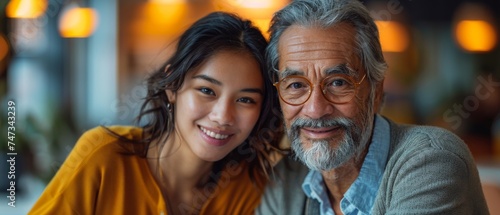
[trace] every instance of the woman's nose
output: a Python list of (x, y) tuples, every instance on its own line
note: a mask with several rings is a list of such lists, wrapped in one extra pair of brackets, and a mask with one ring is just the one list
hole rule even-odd
[(222, 126), (228, 126), (233, 125), (234, 121), (234, 104), (231, 102), (227, 100), (219, 99), (215, 105), (212, 108), (211, 112), (209, 116), (209, 119), (217, 123)]

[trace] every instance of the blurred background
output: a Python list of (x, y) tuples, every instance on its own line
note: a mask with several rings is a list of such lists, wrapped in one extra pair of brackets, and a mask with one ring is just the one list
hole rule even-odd
[[(144, 80), (172, 53), (177, 38), (192, 22), (213, 11), (220, 10), (236, 13), (255, 22), (265, 32), (273, 13), (291, 0), (30, 0), (0, 0), (0, 120), (0, 143), (0, 193), (7, 196), (9, 167), (7, 153), (12, 152), (7, 146), (7, 129), (8, 101), (14, 101), (15, 107), (16, 197), (16, 208), (6, 206), (8, 199), (2, 198), (0, 209), (8, 214), (25, 214), (60, 166), (80, 135), (86, 130), (99, 125), (132, 124), (145, 94)], [(445, 1), (417, 0), (364, 0), (364, 4), (368, 7), (379, 28), (383, 50), (389, 67), (385, 83), (386, 99), (382, 113), (397, 122), (440, 126), (450, 130), (465, 140), (479, 165), (482, 179), (500, 183), (500, 0), (451, 0)]]

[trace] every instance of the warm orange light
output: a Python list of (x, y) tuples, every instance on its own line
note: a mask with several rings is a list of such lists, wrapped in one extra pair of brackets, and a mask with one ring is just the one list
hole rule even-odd
[(184, 16), (187, 11), (187, 3), (170, 3), (148, 2), (138, 9), (139, 17), (132, 25), (132, 29), (136, 34), (141, 35), (160, 36), (171, 35), (175, 35), (179, 33), (185, 26), (184, 20)]
[(6, 39), (1, 33), (0, 36), (0, 62), (4, 60), (4, 59), (7, 55), (9, 51), (9, 47)]
[(261, 30), (263, 34), (266, 38), (270, 38), (269, 37), (267, 30), (268, 31), (271, 19), (267, 18), (269, 19), (253, 19), (251, 20), (253, 24)]
[(290, 0), (214, 0), (217, 9), (220, 10), (236, 13), (244, 18), (251, 19), (267, 19), (271, 18), (274, 13), (275, 12), (282, 8), (290, 2)]
[(172, 4), (185, 3), (185, 0), (151, 0), (149, 1), (153, 3), (166, 4)]
[(36, 18), (43, 14), (47, 8), (47, 0), (11, 0), (7, 6), (6, 7), (6, 13), (7, 17), (16, 18)]
[(98, 16), (97, 12), (93, 9), (89, 8), (84, 8), (77, 7), (70, 9), (63, 14), (60, 20), (59, 25), (59, 30), (62, 37), (71, 38), (82, 38), (90, 36), (94, 31), (96, 29), (98, 20)]
[(402, 52), (406, 50), (409, 44), (409, 34), (406, 29), (403, 25), (397, 22), (393, 21), (375, 21), (379, 31), (380, 40), (383, 52)]
[(477, 20), (464, 20), (457, 23), (455, 31), (457, 40), (460, 46), (464, 49), (468, 51), (475, 52), (484, 52), (492, 50), (496, 44), (496, 33), (494, 27), (489, 23), (485, 21)]
[(268, 8), (275, 7), (275, 5), (279, 4), (279, 1), (261, 0), (228, 0), (228, 2), (240, 7), (249, 8)]

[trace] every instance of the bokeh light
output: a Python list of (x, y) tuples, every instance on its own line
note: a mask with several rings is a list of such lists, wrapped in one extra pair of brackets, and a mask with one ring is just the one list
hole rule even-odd
[(4, 59), (7, 55), (9, 51), (9, 47), (6, 39), (4, 35), (0, 33), (0, 62), (4, 60)]
[(375, 21), (376, 24), (379, 30), (380, 40), (383, 52), (402, 52), (406, 50), (409, 45), (409, 34), (406, 28), (401, 23), (394, 21)]
[(6, 13), (7, 17), (14, 18), (36, 18), (40, 16), (44, 13), (47, 8), (48, 4), (47, 0), (11, 0), (7, 6), (6, 7)]
[(494, 49), (497, 43), (497, 31), (495, 23), (495, 19), (489, 8), (482, 4), (470, 2), (466, 2), (461, 4), (459, 8), (455, 11), (453, 26), (455, 40), (462, 49), (469, 52), (488, 52)]
[(468, 51), (475, 52), (484, 52), (492, 50), (495, 47), (497, 39), (496, 33), (494, 27), (489, 23), (484, 21), (478, 20), (463, 20), (458, 23), (456, 27), (456, 37), (459, 44), (462, 48)]
[(71, 38), (82, 38), (90, 36), (93, 33), (97, 26), (98, 20), (98, 15), (96, 11), (91, 8), (86, 8), (76, 7), (68, 10), (62, 15), (59, 24), (59, 30), (62, 37)]

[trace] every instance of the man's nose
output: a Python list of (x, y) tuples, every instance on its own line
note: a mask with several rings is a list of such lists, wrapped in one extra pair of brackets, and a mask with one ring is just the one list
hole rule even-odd
[(302, 110), (303, 113), (308, 117), (314, 119), (318, 119), (328, 115), (332, 114), (334, 110), (333, 104), (325, 98), (325, 96), (323, 92), (319, 86), (315, 86), (312, 90), (311, 94), (309, 98), (304, 104)]

